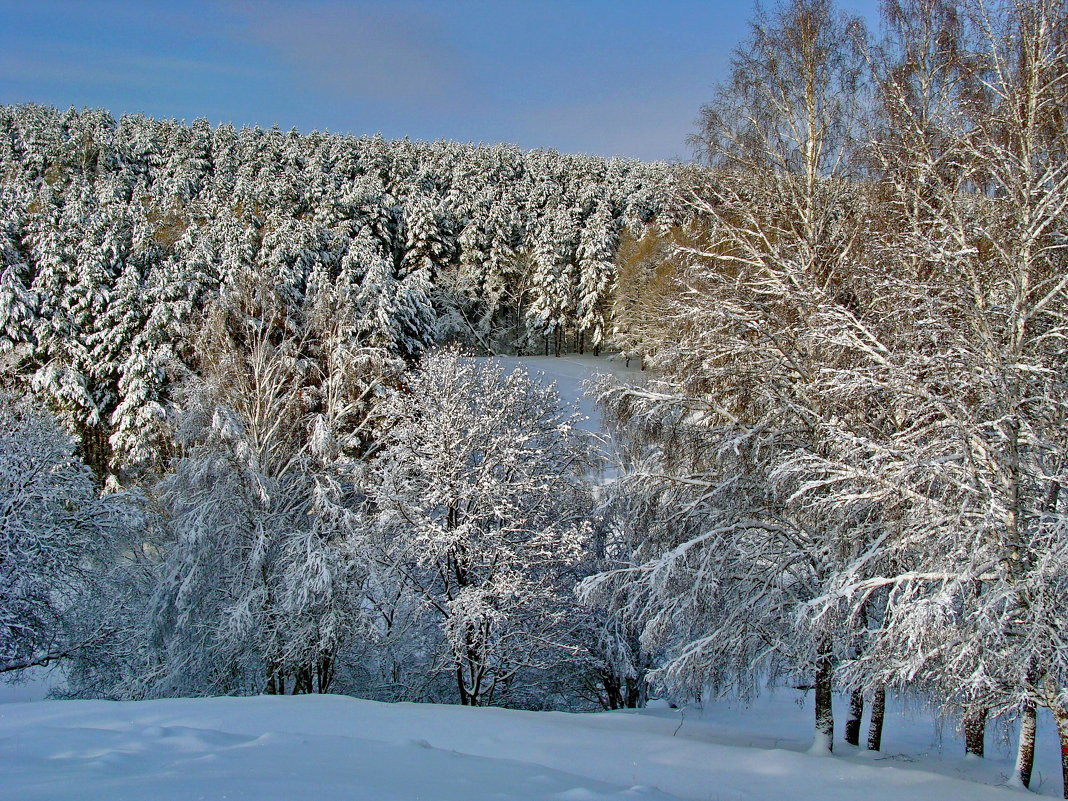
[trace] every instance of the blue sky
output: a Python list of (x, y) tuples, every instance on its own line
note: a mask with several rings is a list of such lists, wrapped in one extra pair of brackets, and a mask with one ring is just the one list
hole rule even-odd
[[(249, 125), (429, 139), (512, 143), (575, 152), (667, 159), (690, 157), (685, 142), (701, 105), (727, 71), (731, 49), (746, 36), (752, 2), (664, 0), (347, 0), (0, 0), (0, 102), (105, 108), (116, 115), (137, 111), (151, 116)], [(874, 20), (877, 0), (847, 0), (841, 7)]]

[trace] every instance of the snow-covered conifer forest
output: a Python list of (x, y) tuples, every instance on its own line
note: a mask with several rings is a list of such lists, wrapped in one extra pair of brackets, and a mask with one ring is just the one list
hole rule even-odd
[[(652, 694), (680, 704), (759, 698), (771, 687), (801, 688), (813, 696), (812, 753), (880, 751), (888, 696), (945, 717), (968, 754), (980, 758), (995, 729), (1011, 733), (1016, 760), (1006, 784), (1030, 786), (1038, 720), (1053, 721), (1068, 799), (1068, 492), (1068, 204), (1068, 7), (1063, 0), (883, 0), (878, 31), (823, 0), (792, 0), (758, 11), (724, 81), (699, 113), (691, 166), (484, 146), (193, 124), (28, 105), (0, 107), (0, 678), (58, 664), (57, 697), (135, 700), (196, 696), (339, 693), (366, 699), (575, 711), (642, 707)], [(524, 357), (567, 358), (601, 359), (606, 375), (585, 384), (605, 425), (584, 424), (557, 388), (522, 368)]]

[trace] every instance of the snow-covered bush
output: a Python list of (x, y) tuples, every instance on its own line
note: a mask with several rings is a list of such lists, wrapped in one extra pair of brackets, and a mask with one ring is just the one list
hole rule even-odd
[(66, 657), (84, 645), (104, 635), (107, 621), (101, 621), (95, 630), (73, 625), (72, 612), (91, 598), (125, 521), (122, 496), (100, 496), (89, 468), (77, 457), (73, 439), (61, 429), (51, 415), (28, 400), (0, 393), (0, 674)]

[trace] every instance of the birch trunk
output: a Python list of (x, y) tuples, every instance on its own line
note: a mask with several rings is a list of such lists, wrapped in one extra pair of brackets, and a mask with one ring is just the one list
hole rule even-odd
[(1021, 709), (1018, 749), (1012, 784), (1024, 788), (1029, 788), (1032, 773), (1034, 757), (1036, 726), (1036, 704), (1030, 700), (1024, 702)]
[(1068, 800), (1068, 710), (1051, 695), (1051, 699), (1049, 705), (1057, 727), (1061, 756), (1062, 778), (1062, 796)]

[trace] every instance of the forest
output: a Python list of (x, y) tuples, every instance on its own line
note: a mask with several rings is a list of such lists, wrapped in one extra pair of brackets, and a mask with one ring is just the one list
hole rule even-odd
[[(989, 721), (1016, 720), (1019, 733), (1014, 784), (1030, 785), (1037, 708), (1048, 709), (1057, 725), (1068, 798), (1068, 466), (1068, 16), (1064, 0), (883, 0), (878, 31), (823, 0), (793, 0), (757, 11), (729, 73), (696, 119), (694, 164), (647, 163), (515, 148), (215, 126), (27, 105), (0, 108), (0, 676), (51, 663), (63, 664), (66, 698), (120, 698), (337, 692), (371, 699), (576, 710), (641, 706), (651, 691), (679, 699), (730, 694), (750, 699), (779, 683), (815, 693), (814, 750), (834, 749), (833, 694), (851, 699), (843, 740), (856, 746), (868, 706), (867, 748), (878, 751), (887, 692), (907, 695), (961, 721), (968, 752), (980, 757)], [(611, 428), (611, 443), (584, 432), (552, 386), (481, 357), (588, 351), (641, 365), (641, 382), (604, 378), (590, 387)]]

